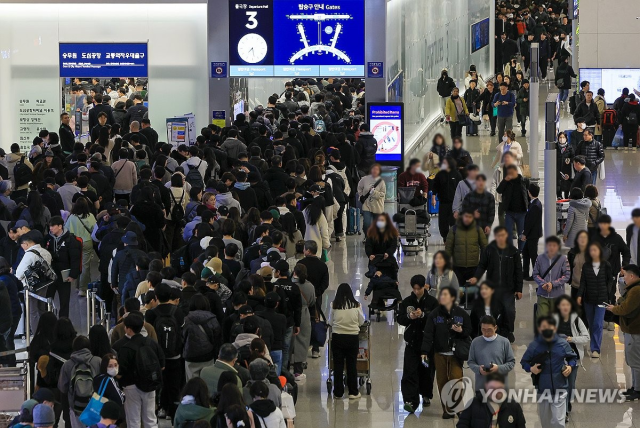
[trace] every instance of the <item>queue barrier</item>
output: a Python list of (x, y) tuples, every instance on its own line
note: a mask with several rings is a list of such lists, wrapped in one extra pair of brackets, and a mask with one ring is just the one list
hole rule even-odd
[(87, 290), (87, 335), (91, 327), (95, 325), (103, 325), (108, 332), (109, 329), (109, 322), (111, 315), (107, 308), (107, 302), (97, 295), (97, 291), (93, 290)]

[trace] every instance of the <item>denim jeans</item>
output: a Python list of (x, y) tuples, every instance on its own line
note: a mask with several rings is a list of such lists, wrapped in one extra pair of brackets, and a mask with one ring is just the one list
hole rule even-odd
[(568, 97), (569, 91), (568, 89), (560, 89), (559, 91), (560, 97), (560, 101), (562, 102), (566, 101)]
[(578, 372), (580, 368), (579, 365), (577, 366), (572, 368), (572, 371), (568, 378), (569, 388), (568, 386), (568, 391), (569, 395), (567, 399), (567, 412), (571, 412), (572, 408), (571, 401), (572, 400), (575, 393), (576, 385), (576, 380)]
[(282, 357), (282, 362), (280, 367), (281, 371), (283, 368), (288, 371), (288, 367), (290, 358), (291, 345), (293, 337), (293, 326), (287, 328), (284, 338), (283, 342)]
[(282, 367), (282, 363), (283, 351), (281, 350), (270, 350), (269, 353), (271, 357), (273, 363), (276, 367), (276, 372), (278, 376), (280, 376)]
[(524, 248), (525, 242), (519, 239), (519, 236), (523, 233), (524, 227), (524, 223), (526, 212), (515, 212), (507, 211), (505, 217), (505, 226), (510, 235), (510, 237), (513, 230), (514, 223), (516, 224), (518, 236), (517, 244), (520, 251)]
[(588, 303), (584, 302), (584, 307), (588, 322), (590, 333), (590, 350), (593, 352), (600, 352), (602, 337), (605, 309), (598, 306), (598, 304)]
[(374, 219), (378, 214), (377, 213), (373, 213), (369, 211), (364, 211), (363, 209), (362, 213), (363, 217), (363, 232), (366, 236), (367, 231)]
[(596, 185), (596, 181), (598, 176), (598, 168), (597, 166), (591, 171), (592, 183), (594, 185)]

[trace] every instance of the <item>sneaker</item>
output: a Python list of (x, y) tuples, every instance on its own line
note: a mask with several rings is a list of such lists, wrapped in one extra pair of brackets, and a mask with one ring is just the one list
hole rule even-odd
[(608, 322), (607, 330), (610, 331), (615, 331), (615, 323), (613, 322)]
[(157, 415), (158, 419), (166, 419), (166, 417), (167, 415), (165, 410), (163, 409), (159, 409)]
[(622, 392), (622, 396), (623, 395), (627, 396), (632, 394), (634, 391), (633, 387), (632, 387)]
[(302, 374), (304, 373), (300, 374), (295, 374), (295, 381), (297, 382), (301, 382), (305, 380), (306, 380), (306, 374)]
[(626, 395), (626, 401), (628, 402), (640, 400), (640, 392), (634, 390), (633, 392), (632, 392), (628, 395)]
[(319, 351), (314, 351), (316, 350), (312, 351), (312, 358), (316, 359), (320, 357), (320, 355)]
[(442, 419), (451, 419), (455, 418), (455, 415), (450, 414), (446, 412), (443, 412)]
[(422, 403), (423, 407), (430, 407), (431, 403), (431, 400), (428, 398), (424, 398)]
[(532, 281), (534, 280), (532, 276), (528, 276), (523, 279), (526, 281)]
[(565, 423), (568, 422), (569, 422), (569, 418), (570, 414), (568, 413), (566, 413), (565, 418)]
[(415, 410), (417, 406), (411, 403), (408, 403), (408, 402), (404, 404), (404, 410), (410, 414), (416, 413), (415, 412)]
[(336, 236), (335, 241), (336, 242), (341, 242), (342, 240), (340, 236)]
[(598, 351), (592, 351), (591, 356), (591, 358), (600, 358), (600, 355)]
[(338, 396), (334, 394), (333, 397), (336, 400), (342, 400), (343, 398), (343, 396)]
[(87, 293), (88, 292), (79, 290), (78, 293), (78, 297), (85, 298), (87, 297)]
[(361, 393), (357, 392), (359, 393), (356, 395), (349, 394), (349, 398), (350, 400), (353, 399), (357, 399), (361, 398)]

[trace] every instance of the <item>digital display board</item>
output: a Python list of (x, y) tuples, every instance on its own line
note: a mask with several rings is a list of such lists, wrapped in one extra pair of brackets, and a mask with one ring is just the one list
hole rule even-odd
[(490, 31), (490, 21), (488, 17), (471, 25), (471, 54), (489, 45)]
[(313, 77), (324, 76), (365, 77), (364, 47), (364, 0), (329, 0), (310, 2), (302, 0), (229, 0), (229, 53), (229, 76), (234, 77)]
[(99, 78), (114, 77), (148, 77), (148, 52), (146, 43), (59, 43), (59, 52), (60, 77), (65, 78), (85, 77), (90, 78), (95, 77)]
[(591, 90), (595, 93), (600, 88), (605, 89), (605, 97), (608, 103), (612, 104), (614, 100), (621, 96), (623, 88), (628, 88), (631, 94), (640, 89), (640, 69), (594, 68), (580, 68), (580, 81), (589, 81)]
[(376, 162), (380, 162), (401, 163), (403, 158), (404, 142), (404, 126), (403, 103), (368, 103), (368, 120), (370, 131), (374, 136), (378, 144), (378, 148), (375, 157)]

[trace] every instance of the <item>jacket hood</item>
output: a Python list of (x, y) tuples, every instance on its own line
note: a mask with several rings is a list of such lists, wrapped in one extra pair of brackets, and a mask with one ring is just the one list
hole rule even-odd
[(227, 193), (219, 193), (216, 195), (217, 203), (218, 201), (217, 205), (219, 205), (223, 202), (231, 201), (233, 198), (232, 194), (229, 192), (225, 192)]
[(250, 333), (240, 333), (236, 338), (235, 342), (232, 344), (238, 349), (246, 345), (250, 345), (252, 340), (258, 337), (257, 335)]
[[(215, 410), (210, 408), (206, 408), (202, 406), (192, 403), (187, 404), (185, 403), (181, 403), (180, 408), (180, 412), (185, 420), (210, 420), (215, 412)], [(189, 397), (188, 395), (183, 398)]]
[(90, 351), (90, 350), (85, 348), (78, 351), (72, 353), (70, 359), (77, 363), (89, 363), (93, 356)]
[(199, 163), (200, 165), (201, 160), (199, 157), (195, 156), (190, 158), (189, 158), (186, 163), (191, 166), (198, 166)]
[(583, 199), (576, 200), (572, 200), (569, 202), (570, 206), (576, 209), (585, 213), (588, 213), (589, 209), (590, 208), (592, 204), (590, 199), (586, 198), (581, 198)]
[(263, 418), (267, 417), (276, 410), (276, 405), (271, 400), (267, 399), (260, 399), (262, 400), (257, 400), (252, 403), (250, 407), (257, 415)]
[(343, 162), (339, 161), (337, 162), (331, 162), (329, 166), (328, 165), (327, 173), (331, 172), (332, 171), (339, 172), (337, 171), (342, 171), (346, 170), (346, 166)]
[(367, 138), (371, 137), (371, 138), (373, 137), (373, 133), (366, 131), (361, 131), (359, 134), (359, 138), (367, 137)]
[(10, 153), (5, 156), (5, 160), (9, 163), (14, 163), (20, 160), (23, 155), (24, 154), (18, 153)]
[(206, 324), (208, 322), (216, 318), (215, 315), (210, 312), (201, 310), (196, 310), (194, 311), (189, 311), (187, 318), (195, 324), (200, 325)]

